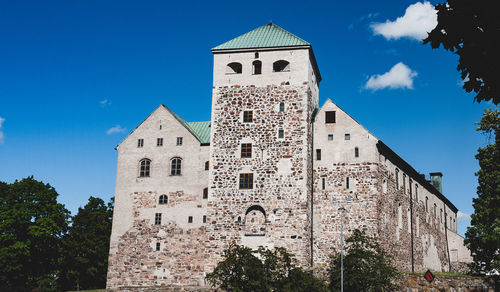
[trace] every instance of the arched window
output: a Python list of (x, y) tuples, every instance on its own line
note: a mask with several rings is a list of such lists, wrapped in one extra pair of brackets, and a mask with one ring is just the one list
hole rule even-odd
[(290, 71), (290, 64), (288, 61), (282, 60), (280, 60), (273, 63), (273, 72), (286, 72)]
[(254, 206), (249, 207), (245, 213), (245, 218), (244, 222), (245, 228), (245, 236), (264, 236), (265, 234), (266, 215), (265, 211), (261, 206), (257, 205), (252, 205)]
[(166, 195), (161, 195), (159, 198), (159, 204), (168, 204), (168, 196)]
[(140, 161), (140, 171), (139, 176), (142, 177), (149, 177), (150, 175), (150, 170), (151, 160), (147, 159), (144, 159)]
[(258, 75), (261, 74), (262, 70), (262, 62), (257, 60), (255, 62), (254, 60), (252, 64), (253, 66), (253, 73), (254, 75)]
[(242, 72), (242, 64), (237, 62), (231, 62), (233, 63), (229, 63), (226, 67), (226, 74), (241, 74)]
[(209, 161), (206, 161), (205, 164), (205, 170), (209, 170)]
[(171, 161), (171, 174), (172, 176), (176, 176), (181, 175), (181, 164), (182, 160), (179, 158), (173, 158)]

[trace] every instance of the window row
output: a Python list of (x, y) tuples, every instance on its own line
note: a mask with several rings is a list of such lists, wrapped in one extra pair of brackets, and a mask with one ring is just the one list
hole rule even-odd
[[(154, 225), (161, 225), (162, 223), (162, 213), (155, 213), (155, 216)], [(188, 216), (187, 221), (187, 223), (193, 223), (193, 216)], [(206, 223), (207, 219), (207, 216), (205, 215), (203, 215), (202, 220), (203, 223)]]
[[(170, 175), (173, 176), (180, 176), (182, 173), (182, 159), (178, 157), (175, 157), (170, 160)], [(142, 159), (139, 163), (139, 177), (150, 177), (151, 171), (151, 160), (149, 159)], [(209, 163), (207, 160), (204, 165), (204, 170), (209, 170)]]
[[(322, 158), (321, 154), (321, 152), (322, 154), (321, 149), (316, 149), (316, 160), (320, 161)], [(354, 149), (354, 157), (357, 158), (359, 157), (359, 149), (360, 148), (356, 147)]]
[[(290, 64), (288, 61), (284, 60), (279, 60), (273, 63), (273, 72), (289, 72), (290, 70)], [(241, 74), (243, 70), (243, 66), (241, 63), (237, 62), (232, 62), (226, 65), (226, 74)], [(252, 62), (252, 74), (254, 75), (258, 75), (262, 74), (262, 61), (258, 60), (256, 60)]]
[[(168, 196), (166, 195), (161, 195), (158, 200), (158, 202), (160, 205), (164, 205), (168, 204)], [(202, 198), (204, 199), (208, 199), (208, 188), (204, 188), (202, 192)]]
[[(176, 145), (179, 146), (183, 145), (183, 137), (176, 137)], [(144, 139), (140, 138), (142, 139), (138, 139), (137, 146), (138, 148), (142, 148), (144, 145)], [(157, 147), (162, 147), (163, 145), (163, 138), (157, 138), (157, 144), (156, 142)]]

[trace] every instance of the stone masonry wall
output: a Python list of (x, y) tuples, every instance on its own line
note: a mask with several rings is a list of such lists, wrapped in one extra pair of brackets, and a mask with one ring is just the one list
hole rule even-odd
[[(308, 265), (310, 254), (310, 205), (307, 200), (310, 195), (310, 156), (306, 153), (310, 152), (311, 139), (310, 120), (312, 111), (311, 98), (307, 83), (302, 86), (283, 85), (262, 87), (233, 85), (215, 88), (212, 115), (211, 165), (207, 233), (208, 242), (207, 249), (208, 265), (207, 270), (211, 270), (220, 259), (224, 249), (232, 242), (252, 247), (263, 245), (271, 248), (283, 246), (296, 255), (302, 265)], [(263, 232), (256, 237), (246, 233), (246, 224), (252, 224), (245, 218), (247, 211), (263, 208), (266, 223), (260, 228)], [(245, 190), (239, 188), (239, 173), (253, 173), (253, 189)], [(240, 158), (240, 143), (252, 143), (252, 158)], [(244, 110), (253, 110), (253, 123), (242, 123), (242, 114)], [(279, 102), (285, 102), (285, 112), (279, 112)], [(278, 138), (278, 129), (284, 129), (284, 138)]]

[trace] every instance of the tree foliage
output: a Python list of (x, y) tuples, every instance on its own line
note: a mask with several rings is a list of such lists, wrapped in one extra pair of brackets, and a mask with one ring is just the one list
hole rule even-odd
[(35, 288), (48, 291), (57, 289), (56, 281), (59, 268), (60, 254), (62, 250), (61, 237), (65, 234), (68, 225), (69, 213), (57, 200), (58, 195), (54, 188), (47, 184), (37, 181), (32, 176), (10, 184), (0, 183), (0, 287), (11, 291)]
[(324, 283), (310, 273), (296, 266), (296, 261), (293, 255), (289, 253), (283, 248), (277, 248), (271, 250), (261, 247), (255, 251), (247, 247), (232, 244), (229, 248), (224, 251), (224, 260), (218, 263), (218, 264), (212, 273), (207, 274), (206, 279), (212, 286), (217, 287), (225, 291), (326, 291), (327, 289)]
[[(398, 288), (397, 282), (399, 273), (396, 268), (392, 265), (392, 258), (382, 250), (377, 241), (374, 237), (369, 237), (363, 232), (356, 229), (353, 233), (346, 241), (345, 253), (343, 262), (344, 272), (344, 291), (396, 291)], [(333, 291), (340, 291), (341, 266), (340, 253), (331, 256), (330, 269), (329, 267), (330, 289)]]
[(476, 102), (492, 100), (495, 104), (500, 104), (500, 86), (498, 69), (500, 65), (500, 18), (498, 14), (500, 4), (498, 0), (449, 0), (444, 4), (436, 5), (438, 20), (437, 26), (432, 30), (424, 41), (424, 45), (429, 42), (432, 48), (437, 48), (442, 44), (445, 49), (456, 53), (459, 57), (458, 71), (461, 71), (461, 77), (464, 81), (463, 88), (468, 92), (473, 91), (477, 94), (475, 98)]
[(475, 156), (479, 163), (480, 169), (476, 174), (478, 177), (478, 186), (477, 191), (478, 197), (473, 199), (474, 212), (471, 216), (471, 226), (467, 229), (465, 242), (472, 252), (474, 262), (471, 268), (474, 273), (484, 274), (495, 269), (500, 272), (500, 213), (499, 209), (500, 203), (500, 111), (487, 109), (478, 125), (477, 130), (489, 136), (494, 142), (478, 149), (478, 154)]
[(94, 289), (106, 287), (106, 278), (108, 262), (109, 248), (113, 210), (113, 203), (106, 204), (102, 199), (90, 196), (87, 204), (83, 208), (79, 208), (78, 213), (73, 217), (72, 224), (67, 235), (63, 239), (63, 245), (64, 249), (60, 279), (61, 285), (64, 290), (89, 289)]

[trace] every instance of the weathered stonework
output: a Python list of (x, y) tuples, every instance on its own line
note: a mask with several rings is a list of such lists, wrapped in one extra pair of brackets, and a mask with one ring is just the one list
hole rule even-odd
[[(357, 228), (378, 238), (382, 247), (395, 258), (398, 269), (409, 271), (446, 271), (470, 261), (470, 255), (463, 245), (463, 239), (456, 234), (456, 208), (440, 193), (440, 186), (433, 186), (381, 141), (329, 99), (320, 109), (318, 103), (318, 84), (321, 79), (310, 44), (271, 48), (214, 50), (214, 78), (212, 96), (212, 117), (210, 122), (185, 122), (162, 104), (118, 146), (118, 162), (113, 227), (111, 239), (107, 288), (111, 291), (177, 291), (208, 290), (204, 276), (213, 270), (222, 257), (224, 249), (232, 242), (250, 247), (284, 247), (295, 255), (303, 267), (324, 273), (330, 255), (340, 249), (341, 206), (345, 209), (343, 217), (345, 239)], [(251, 174), (252, 188), (240, 187), (240, 174)], [(251, 157), (242, 156), (242, 144), (251, 144)], [(244, 111), (252, 111), (252, 121), (244, 121)], [(275, 66), (276, 61), (289, 63), (283, 70)], [(141, 163), (146, 160), (149, 164), (146, 173)], [(255, 70), (255, 61), (260, 62), (261, 72)], [(334, 116), (333, 122), (325, 117), (332, 112)], [(236, 69), (228, 65), (236, 63), (242, 66)]]

